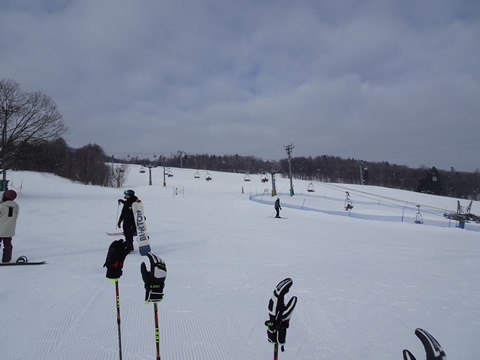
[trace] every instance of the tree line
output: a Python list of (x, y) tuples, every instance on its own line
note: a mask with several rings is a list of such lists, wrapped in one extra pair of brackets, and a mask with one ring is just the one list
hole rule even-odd
[[(356, 184), (372, 185), (464, 199), (480, 200), (480, 169), (473, 172), (460, 172), (452, 168), (448, 171), (425, 167), (413, 168), (403, 165), (390, 164), (389, 162), (372, 162), (355, 159), (345, 159), (335, 156), (322, 155), (315, 157), (291, 157), (290, 162), (293, 178), (314, 181)], [(266, 174), (275, 173), (279, 176), (289, 177), (289, 163), (287, 158), (279, 161), (266, 161), (253, 156), (229, 155), (211, 155), (205, 154), (174, 155), (152, 160), (147, 158), (134, 158), (122, 161), (129, 163), (142, 164), (146, 166), (154, 166), (181, 167), (199, 170), (204, 170), (250, 174)]]
[[(288, 177), (291, 169), (293, 178), (314, 181), (373, 185), (465, 199), (480, 200), (480, 171), (471, 172), (460, 172), (452, 168), (448, 171), (431, 168), (411, 168), (386, 162), (372, 162), (356, 159), (344, 159), (335, 156), (295, 157), (278, 161), (265, 161), (254, 156), (228, 155), (188, 154), (181, 152), (152, 159), (133, 158), (121, 159), (106, 155), (103, 149), (97, 144), (89, 144), (77, 149), (69, 147), (62, 136), (67, 130), (62, 116), (53, 100), (41, 92), (28, 92), (22, 91), (19, 84), (13, 80), (0, 80), (0, 170), (5, 180), (7, 169), (27, 170), (53, 173), (80, 183), (103, 186), (122, 187), (128, 171), (127, 164), (138, 164), (148, 166), (182, 167), (200, 170), (256, 174), (260, 173)], [(0, 190), (6, 189), (6, 180), (2, 181)]]
[[(53, 173), (79, 183), (112, 187), (121, 187), (127, 174), (129, 164), (135, 164), (154, 167), (180, 167), (198, 170), (267, 175), (273, 173), (277, 176), (289, 177), (288, 158), (277, 161), (266, 161), (253, 156), (193, 154), (183, 156), (175, 154), (153, 160), (139, 157), (117, 158), (107, 155), (99, 145), (91, 144), (76, 149), (69, 147), (63, 137), (55, 140), (24, 146), (16, 160), (14, 169)], [(386, 162), (370, 162), (323, 155), (315, 157), (291, 157), (290, 162), (293, 179), (327, 182), (372, 185), (464, 199), (480, 200), (480, 171), (471, 172), (459, 172), (452, 168), (448, 171), (431, 168), (411, 168)]]

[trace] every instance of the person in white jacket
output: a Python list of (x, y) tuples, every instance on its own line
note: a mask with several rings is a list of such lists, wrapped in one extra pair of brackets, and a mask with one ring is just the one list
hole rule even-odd
[(0, 204), (0, 246), (3, 242), (3, 251), (2, 262), (5, 263), (11, 262), (13, 246), (12, 245), (12, 238), (15, 234), (17, 220), (19, 212), (19, 205), (14, 201), (17, 197), (17, 193), (13, 190), (8, 190), (4, 192), (2, 201)]

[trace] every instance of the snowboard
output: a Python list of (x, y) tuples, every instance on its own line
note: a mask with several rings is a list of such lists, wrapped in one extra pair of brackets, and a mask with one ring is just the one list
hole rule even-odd
[(41, 261), (39, 262), (14, 262), (4, 263), (0, 263), (0, 266), (6, 266), (23, 265), (39, 265), (44, 264), (47, 262), (45, 261)]
[(145, 257), (151, 250), (149, 242), (149, 239), (145, 222), (144, 210), (142, 202), (133, 202), (132, 206), (135, 222), (137, 230), (137, 240), (140, 254)]

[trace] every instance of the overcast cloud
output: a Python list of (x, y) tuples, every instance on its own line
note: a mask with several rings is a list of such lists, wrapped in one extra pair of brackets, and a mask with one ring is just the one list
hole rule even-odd
[(329, 155), (417, 167), (422, 166), (472, 171), (480, 167), (480, 0), (337, 0), (333, 1), (301, 0), (1, 0), (0, 5), (0, 79), (15, 79), (27, 91), (43, 91), (57, 103), (69, 128), (66, 140), (73, 148), (95, 143), (115, 157), (166, 155), (181, 150), (195, 154), (251, 155), (268, 160), (286, 158), (284, 144), (294, 143), (293, 156)]

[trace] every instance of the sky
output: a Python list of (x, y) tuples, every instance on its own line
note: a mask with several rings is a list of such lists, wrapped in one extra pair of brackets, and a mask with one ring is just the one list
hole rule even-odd
[(387, 161), (392, 164), (473, 171), (479, 168), (480, 100), (480, 3), (476, 0), (351, 0), (329, 1), (243, 0), (139, 0), (2, 0), (0, 4), (0, 79), (15, 79), (25, 91), (42, 91), (56, 102), (69, 129), (65, 137), (69, 145), (76, 148), (92, 143), (100, 145), (108, 155), (150, 157), (174, 154), (179, 151), (195, 154), (256, 156), (265, 160), (279, 160), (287, 157), (284, 145), (290, 143), (295, 146), (292, 156), (330, 155), (367, 161)]
[[(115, 285), (107, 281), (104, 263), (109, 245), (121, 236), (107, 236), (106, 232), (115, 231), (120, 208), (117, 201), (126, 189), (133, 189), (144, 205), (151, 251), (165, 261), (167, 268), (164, 300), (158, 304), (160, 354), (163, 360), (263, 360), (272, 358), (273, 345), (267, 341), (265, 322), (268, 318), (268, 303), (276, 284), (288, 277), (294, 281), (285, 299), (299, 298), (290, 321), (284, 352), (279, 353), (280, 360), (400, 360), (404, 349), (408, 349), (419, 359), (425, 359), (424, 347), (414, 333), (415, 328), (426, 329), (440, 342), (449, 359), (470, 360), (478, 358), (478, 335), (480, 331), (480, 259), (479, 224), (468, 223), (460, 230), (440, 212), (456, 209), (456, 199), (372, 186), (313, 182), (316, 192), (307, 192), (308, 181), (295, 180), (296, 196), (288, 196), (289, 180), (276, 175), (276, 185), (282, 208), (279, 219), (274, 218), (274, 200), (268, 190), (272, 183), (261, 183), (261, 174), (251, 174), (251, 182), (245, 182), (243, 174), (210, 172), (213, 181), (205, 181), (206, 171), (200, 171), (200, 179), (193, 178), (196, 170), (172, 168), (173, 177), (167, 178), (167, 186), (162, 186), (162, 168), (152, 168), (153, 185), (148, 185), (148, 174), (140, 174), (140, 165), (130, 165), (125, 185), (121, 189), (78, 184), (51, 174), (9, 171), (10, 184), (17, 192), (20, 211), (13, 243), (13, 260), (25, 255), (29, 261), (47, 261), (43, 266), (0, 266), (0, 359), (33, 360), (119, 360), (119, 348)], [(123, 359), (136, 360), (155, 359), (155, 333), (153, 304), (144, 304), (145, 292), (139, 265), (149, 261), (138, 253), (138, 243), (134, 241), (135, 251), (125, 259), (119, 285), (120, 329)], [(344, 210), (345, 189), (349, 191), (354, 207), (349, 213)], [(424, 224), (414, 224), (416, 204), (420, 204)], [(479, 214), (480, 201), (473, 201), (472, 212)]]

